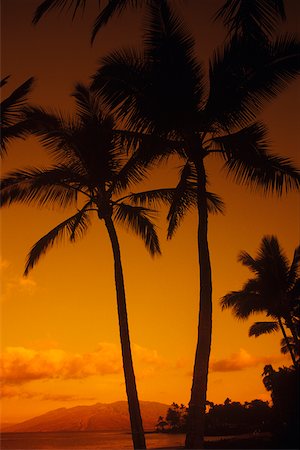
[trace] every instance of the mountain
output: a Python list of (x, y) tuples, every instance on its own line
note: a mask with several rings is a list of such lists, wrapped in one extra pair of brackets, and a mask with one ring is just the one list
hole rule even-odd
[[(98, 403), (94, 405), (86, 406), (78, 406), (70, 408), (59, 408), (20, 423), (8, 426), (2, 429), (2, 431), (9, 432), (47, 432), (70, 431), (130, 431), (130, 426), (127, 401), (119, 401), (110, 404)], [(141, 401), (140, 404), (144, 427), (145, 430), (154, 430), (159, 416), (165, 416), (169, 406), (162, 403)]]

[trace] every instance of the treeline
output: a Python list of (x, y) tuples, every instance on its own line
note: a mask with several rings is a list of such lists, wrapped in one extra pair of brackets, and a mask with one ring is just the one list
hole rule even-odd
[[(226, 435), (258, 432), (270, 430), (272, 410), (268, 402), (256, 399), (250, 402), (240, 403), (227, 398), (222, 405), (207, 401), (206, 403), (205, 426), (205, 435)], [(160, 416), (155, 429), (159, 432), (185, 433), (187, 421), (188, 409), (185, 405), (173, 403), (167, 412), (165, 418)]]
[[(221, 405), (206, 401), (205, 426), (205, 435), (217, 435), (222, 436), (247, 433), (272, 432), (273, 440), (277, 447), (275, 448), (299, 448), (300, 439), (299, 432), (300, 417), (299, 410), (299, 366), (285, 367), (280, 368), (276, 371), (271, 365), (265, 365), (263, 373), (263, 383), (266, 389), (271, 393), (272, 405), (268, 402), (257, 399), (243, 403), (232, 401), (228, 398)], [(173, 403), (168, 410), (165, 417), (160, 416), (156, 425), (157, 432), (181, 433), (186, 433), (187, 425), (188, 409), (185, 405)]]

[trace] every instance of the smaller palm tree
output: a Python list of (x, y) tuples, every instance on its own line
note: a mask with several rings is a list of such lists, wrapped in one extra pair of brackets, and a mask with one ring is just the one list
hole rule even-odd
[[(34, 81), (32, 76), (17, 88), (6, 98), (2, 101), (0, 106), (1, 110), (1, 117), (0, 121), (1, 129), (1, 138), (0, 155), (3, 156), (7, 151), (7, 145), (10, 141), (12, 139), (25, 136), (28, 130), (24, 118), (24, 107), (26, 103), (27, 96), (31, 89)], [(0, 81), (0, 87), (3, 87), (7, 83), (10, 76), (7, 76)]]
[[(110, 239), (113, 254), (118, 315), (125, 381), (134, 448), (139, 449), (146, 448), (134, 373), (129, 334), (124, 280), (119, 243), (115, 225), (120, 223), (141, 237), (151, 255), (160, 254), (158, 237), (151, 219), (153, 211), (145, 207), (130, 204), (130, 196), (120, 196), (134, 183), (142, 180), (147, 172), (135, 156), (127, 158), (126, 133), (115, 130), (112, 117), (106, 116), (101, 112), (99, 100), (84, 85), (78, 84), (74, 94), (76, 102), (76, 115), (74, 119), (66, 119), (59, 115), (49, 113), (41, 108), (33, 107), (27, 109), (27, 117), (31, 131), (56, 158), (57, 164), (49, 168), (31, 168), (12, 172), (1, 181), (1, 206), (17, 203), (28, 205), (34, 204), (40, 206), (54, 205), (62, 207), (76, 207), (73, 214), (42, 237), (30, 250), (25, 269), (25, 275), (33, 268), (40, 258), (44, 254), (56, 243), (67, 237), (72, 243), (85, 234), (90, 224), (93, 213), (104, 222)], [(171, 196), (167, 191), (164, 196)]]
[[(274, 236), (264, 236), (256, 258), (254, 258), (243, 250), (238, 257), (238, 261), (251, 270), (255, 276), (247, 281), (240, 291), (232, 291), (224, 296), (221, 300), (222, 309), (232, 308), (234, 315), (239, 319), (246, 319), (252, 314), (263, 312), (275, 320), (255, 323), (249, 328), (249, 336), (259, 336), (263, 334), (281, 330), (284, 340), (283, 352), (289, 351), (294, 365), (296, 366), (296, 356), (298, 353), (299, 343), (299, 334), (297, 324), (297, 311), (299, 307), (299, 289), (300, 247), (295, 248), (293, 260), (290, 264), (279, 244), (278, 239)], [(287, 336), (285, 328), (288, 328), (292, 336)]]

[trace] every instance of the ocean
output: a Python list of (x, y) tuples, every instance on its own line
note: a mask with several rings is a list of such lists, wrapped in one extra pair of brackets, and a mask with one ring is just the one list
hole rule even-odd
[[(133, 450), (131, 437), (130, 433), (122, 432), (41, 432), (11, 433), (5, 432), (0, 434), (0, 449), (3, 450)], [(184, 448), (185, 434), (180, 434), (146, 433), (146, 437), (147, 449), (169, 449)], [(245, 439), (254, 438), (250, 433), (236, 436), (206, 436), (205, 441), (216, 441), (222, 439), (229, 439), (234, 438)], [(260, 437), (270, 437), (270, 433), (260, 433)]]
[[(1, 450), (80, 450), (128, 450), (133, 448), (130, 433), (119, 432), (50, 432), (4, 433), (1, 433)], [(153, 433), (146, 434), (147, 448), (152, 449), (156, 449), (165, 447), (174, 448), (179, 447), (184, 445), (185, 435), (181, 434), (174, 435)]]

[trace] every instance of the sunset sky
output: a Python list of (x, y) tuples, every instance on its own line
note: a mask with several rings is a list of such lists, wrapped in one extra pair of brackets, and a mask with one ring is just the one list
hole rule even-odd
[[(74, 244), (66, 243), (51, 249), (26, 278), (22, 277), (26, 255), (33, 244), (68, 215), (68, 211), (61, 211), (15, 206), (1, 211), (1, 343), (3, 363), (2, 422), (17, 422), (56, 408), (126, 399), (120, 351), (112, 256), (109, 240), (102, 223), (95, 221), (84, 239)], [(226, 397), (243, 402), (258, 398), (269, 400), (260, 377), (265, 364), (290, 365), (290, 359), (280, 354), (280, 333), (249, 339), (247, 330), (254, 320), (263, 320), (265, 316), (258, 316), (244, 323), (234, 319), (230, 311), (222, 312), (218, 300), (230, 290), (239, 289), (251, 273), (237, 262), (237, 254), (243, 249), (255, 256), (263, 235), (275, 233), (290, 259), (299, 242), (300, 218), (299, 194), (292, 193), (279, 199), (275, 197), (264, 198), (261, 194), (233, 184), (221, 170), (220, 160), (214, 158), (207, 165), (211, 190), (221, 195), (226, 205), (226, 215), (210, 216), (209, 235), (213, 275), (213, 337), (208, 392), (208, 400), (222, 403)], [(187, 403), (189, 399), (196, 337), (199, 296), (196, 235), (197, 219), (195, 213), (188, 216), (172, 241), (166, 241), (166, 210), (162, 210), (157, 221), (163, 256), (152, 259), (138, 238), (118, 228), (120, 240), (127, 295), (130, 330), (139, 396), (141, 400)], [(111, 21), (98, 35), (92, 48), (89, 43), (91, 27), (97, 12), (97, 2), (90, 0), (83, 19), (80, 13), (72, 23), (70, 15), (51, 12), (35, 27), (31, 25), (32, 14), (41, 0), (1, 0), (1, 77), (12, 74), (2, 93), (4, 99), (14, 89), (32, 75), (36, 80), (30, 102), (72, 113), (73, 101), (70, 95), (76, 82), (87, 82), (98, 67), (99, 58), (113, 49), (126, 45), (141, 45), (143, 12), (129, 12)], [(292, 158), (299, 168), (299, 79), (279, 97), (266, 107), (261, 117), (267, 123), (273, 152)], [(224, 34), (223, 26), (212, 22), (211, 17), (223, 0), (190, 0), (179, 2), (173, 1), (195, 38), (198, 58), (207, 62), (217, 44), (221, 44)], [(14, 141), (2, 163), (2, 174), (12, 169), (51, 163), (50, 158), (34, 139)], [(174, 160), (152, 174), (151, 179), (138, 188), (176, 186), (178, 161)], [(299, 33), (300, 4), (298, 0), (287, 0), (287, 30)]]

